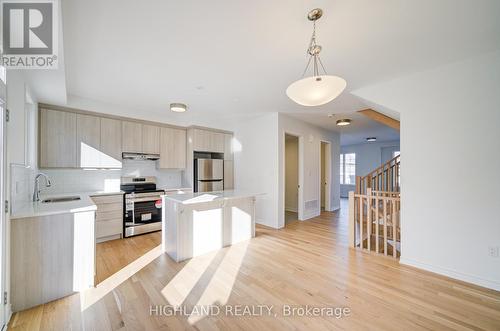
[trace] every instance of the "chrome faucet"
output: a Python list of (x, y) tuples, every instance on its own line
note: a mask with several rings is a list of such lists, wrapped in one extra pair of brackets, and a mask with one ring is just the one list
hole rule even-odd
[(39, 181), (40, 177), (44, 177), (45, 181), (45, 187), (49, 187), (51, 186), (51, 182), (48, 176), (42, 173), (39, 173), (35, 178), (34, 188), (33, 199), (34, 202), (40, 201), (40, 194)]

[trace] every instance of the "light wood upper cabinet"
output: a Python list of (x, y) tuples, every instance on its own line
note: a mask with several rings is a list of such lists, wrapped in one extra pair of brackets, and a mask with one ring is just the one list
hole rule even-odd
[(160, 127), (151, 125), (142, 125), (142, 153), (156, 154), (160, 154)]
[(224, 160), (224, 190), (229, 190), (234, 188), (234, 162), (231, 160)]
[(216, 132), (207, 130), (199, 129), (193, 129), (193, 151), (208, 152), (224, 153), (224, 144), (225, 140), (224, 133)]
[(223, 133), (216, 132), (212, 132), (211, 135), (211, 140), (212, 138), (211, 144), (212, 142), (212, 148), (214, 152), (223, 153), (224, 153), (224, 148), (225, 138)]
[(164, 169), (182, 169), (186, 168), (186, 130), (162, 127), (160, 137), (160, 159), (158, 165), (159, 168)]
[(77, 150), (76, 142), (77, 120), (77, 115), (73, 113), (46, 109), (42, 109), (40, 115), (40, 167), (43, 168), (57, 167), (62, 168), (64, 167), (71, 168), (77, 167)]
[(99, 117), (87, 115), (77, 114), (76, 146), (77, 154), (77, 166), (81, 168), (96, 168), (100, 167), (100, 154), (101, 132), (101, 120)]
[(127, 152), (142, 153), (142, 147), (143, 143), (142, 134), (143, 136), (142, 129), (142, 124), (134, 122), (122, 121), (122, 148), (123, 152)]
[(228, 133), (224, 134), (224, 160), (233, 160), (233, 135)]
[(197, 129), (193, 129), (192, 132), (193, 146), (193, 150), (196, 151), (208, 151), (209, 149), (209, 141), (208, 136), (209, 132), (205, 130)]
[(122, 124), (120, 120), (118, 120), (107, 118), (101, 118), (101, 125), (100, 130), (101, 142), (100, 146), (101, 158), (100, 162), (102, 167), (107, 168), (121, 168), (122, 164)]

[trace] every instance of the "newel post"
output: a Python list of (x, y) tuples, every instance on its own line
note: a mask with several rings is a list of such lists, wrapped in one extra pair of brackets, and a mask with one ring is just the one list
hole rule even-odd
[(349, 219), (348, 234), (349, 246), (351, 247), (355, 247), (356, 242), (355, 237), (355, 200), (354, 191), (350, 191), (348, 196), (349, 200)]

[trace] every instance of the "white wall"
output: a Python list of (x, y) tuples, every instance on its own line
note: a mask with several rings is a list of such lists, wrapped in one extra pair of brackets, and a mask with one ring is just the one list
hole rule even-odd
[[(366, 143), (343, 146), (341, 148), (341, 153), (356, 153), (356, 176), (364, 176), (375, 169), (388, 160), (384, 160), (384, 152), (400, 150), (400, 141), (390, 141), (388, 142), (378, 142)], [(348, 197), (348, 191), (355, 191), (355, 184), (351, 185), (341, 184), (340, 187), (341, 197)]]
[(253, 117), (237, 122), (234, 134), (235, 189), (247, 190), (255, 193), (264, 194), (256, 200), (256, 222), (268, 226), (278, 228), (278, 138), (277, 134), (278, 128), (278, 113), (267, 113), (257, 115)]
[(298, 149), (299, 147), (298, 142), (298, 138), (287, 138), (285, 145), (285, 210), (294, 212), (298, 212), (298, 183), (299, 169)]
[(274, 113), (266, 113), (253, 116), (237, 122), (234, 127), (235, 137), (235, 188), (265, 194), (258, 198), (256, 206), (256, 222), (274, 228), (284, 227), (285, 188), (284, 184), (285, 178), (284, 160), (285, 156), (285, 132), (298, 136), (303, 137), (303, 164), (302, 169), (304, 200), (302, 205), (304, 212), (303, 219), (317, 216), (320, 211), (320, 140), (331, 142), (332, 168), (331, 203), (332, 209), (338, 209), (340, 204), (339, 167), (340, 137), (338, 133), (330, 132), (282, 114)]
[(500, 246), (500, 60), (500, 52), (495, 52), (358, 90), (354, 94), (379, 105), (401, 113), (401, 144), (403, 169), (401, 176), (402, 202), (402, 250), (401, 263), (407, 264), (494, 289), (500, 290), (500, 258), (489, 256), (488, 246)]
[(320, 211), (320, 160), (321, 140), (331, 142), (332, 168), (332, 184), (330, 188), (331, 205), (333, 210), (338, 209), (340, 204), (339, 167), (340, 135), (317, 127), (283, 114), (279, 114), (278, 129), (278, 151), (279, 165), (278, 170), (279, 174), (278, 221), (279, 219), (278, 227), (284, 227), (284, 147), (285, 133), (300, 136), (302, 141), (302, 157), (303, 161), (301, 175), (303, 182), (302, 190), (303, 192), (303, 201), (302, 206), (303, 212), (302, 219), (307, 219), (319, 215)]

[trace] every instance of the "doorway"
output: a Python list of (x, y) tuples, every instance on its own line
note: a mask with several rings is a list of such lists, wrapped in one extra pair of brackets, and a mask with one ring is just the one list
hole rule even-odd
[(299, 137), (288, 134), (285, 134), (285, 203), (284, 205), (285, 225), (289, 224), (289, 223), (299, 219), (298, 210), (299, 212)]
[(321, 203), (320, 204), (321, 211), (331, 211), (331, 162), (331, 143), (326, 141), (320, 141), (320, 198)]

